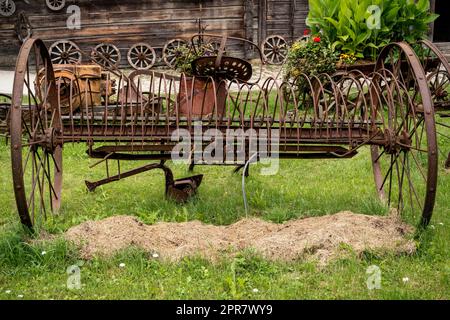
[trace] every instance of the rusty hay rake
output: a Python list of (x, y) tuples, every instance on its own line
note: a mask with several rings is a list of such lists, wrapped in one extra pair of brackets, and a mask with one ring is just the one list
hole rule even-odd
[[(202, 175), (176, 180), (167, 164), (181, 139), (180, 130), (190, 134), (189, 165), (231, 165), (241, 169), (252, 156), (251, 143), (264, 136), (270, 140), (267, 155), (258, 154), (256, 158), (259, 162), (265, 157), (278, 157), (282, 159), (341, 159), (354, 157), (362, 146), (370, 146), (376, 189), (380, 198), (388, 204), (419, 220), (422, 225), (427, 225), (431, 218), (435, 201), (438, 175), (438, 156), (439, 152), (436, 129), (437, 117), (446, 118), (449, 110), (448, 90), (450, 69), (447, 62), (430, 42), (421, 42), (414, 46), (403, 43), (390, 44), (381, 52), (373, 72), (366, 74), (356, 70), (332, 75), (325, 74), (311, 77), (304, 75), (288, 81), (272, 78), (262, 79), (248, 62), (224, 51), (247, 40), (203, 34), (219, 42), (217, 53), (196, 59), (192, 65), (194, 76), (175, 76), (148, 70), (136, 71), (127, 76), (111, 64), (99, 63), (99, 59), (108, 59), (100, 54), (91, 64), (53, 65), (47, 49), (40, 39), (30, 39), (24, 42), (17, 60), (9, 120), (14, 190), (20, 221), (30, 229), (49, 212), (60, 210), (63, 178), (63, 146), (67, 143), (86, 143), (88, 155), (107, 165), (106, 179), (86, 183), (90, 191), (102, 185), (153, 169), (163, 170), (166, 178), (165, 194), (182, 203), (195, 193), (202, 180)], [(211, 142), (197, 141), (194, 134), (199, 127), (204, 136), (210, 130), (226, 135), (230, 130), (252, 134), (242, 134), (230, 144), (216, 144), (216, 151), (244, 155), (239, 159), (206, 161), (195, 156), (206, 150)], [(110, 161), (131, 161), (146, 160), (150, 164), (125, 172), (109, 175)], [(262, 52), (254, 45), (261, 59)]]

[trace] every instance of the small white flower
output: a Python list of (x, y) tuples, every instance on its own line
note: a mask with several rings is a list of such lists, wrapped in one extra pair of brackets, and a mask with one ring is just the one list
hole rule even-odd
[(256, 288), (255, 287), (252, 291), (254, 292), (252, 293), (257, 293), (260, 291)]
[(20, 294), (16, 297), (21, 298), (25, 297), (24, 296)]
[(120, 263), (119, 266), (120, 268), (124, 268), (126, 266), (125, 263)]
[(47, 254), (47, 252), (46, 251), (42, 251), (41, 254), (43, 256)]
[(407, 277), (405, 277), (401, 280), (405, 283), (409, 282), (409, 278)]
[(11, 292), (11, 290), (6, 290), (5, 292), (6, 294), (10, 294)]
[(159, 256), (159, 254), (157, 253), (153, 253), (152, 256), (154, 258), (158, 258)]
[(439, 226), (444, 226), (444, 223), (441, 222), (437, 224), (441, 225)]

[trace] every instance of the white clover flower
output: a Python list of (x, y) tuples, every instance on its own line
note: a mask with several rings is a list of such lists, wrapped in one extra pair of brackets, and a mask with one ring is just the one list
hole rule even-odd
[(125, 263), (120, 263), (119, 266), (120, 268), (124, 268), (126, 266)]
[(11, 292), (11, 290), (6, 290), (5, 292), (6, 294), (10, 294)]
[(23, 298), (24, 296), (21, 294), (20, 293), (17, 297), (19, 298)]
[(405, 277), (401, 280), (405, 283), (409, 282), (410, 279), (407, 277)]
[(260, 291), (256, 288), (255, 288), (251, 291), (254, 293), (258, 293)]
[(42, 251), (41, 254), (43, 256), (47, 254), (47, 252), (46, 251)]

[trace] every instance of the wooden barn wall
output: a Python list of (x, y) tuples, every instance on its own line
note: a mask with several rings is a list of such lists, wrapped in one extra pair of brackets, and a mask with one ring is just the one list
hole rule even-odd
[[(102, 42), (109, 42), (114, 44), (121, 50), (122, 58), (122, 64), (126, 64), (126, 54), (128, 49), (137, 42), (147, 42), (156, 48), (161, 49), (168, 40), (175, 38), (189, 38), (198, 31), (198, 24), (195, 19), (201, 18), (204, 24), (208, 26), (207, 32), (214, 33), (225, 33), (232, 36), (245, 37), (244, 19), (245, 11), (245, 0), (175, 0), (169, 1), (163, 0), (141, 1), (133, 0), (115, 1), (98, 0), (94, 1), (83, 0), (79, 1), (68, 1), (66, 7), (72, 3), (77, 4), (81, 9), (81, 30), (67, 30), (66, 21), (69, 16), (64, 9), (60, 12), (53, 12), (47, 8), (44, 1), (30, 1), (30, 6), (21, 1), (16, 1), (17, 12), (24, 9), (34, 29), (34, 36), (41, 38), (49, 45), (60, 39), (68, 39), (74, 41), (82, 50), (87, 50)], [(20, 44), (15, 34), (14, 25), (17, 14), (10, 18), (0, 17), (0, 48), (1, 52), (0, 66), (11, 66), (18, 51)]]
[(306, 28), (306, 20), (309, 9), (308, 0), (264, 0), (267, 1), (266, 30), (266, 36), (277, 34), (285, 37), (287, 41), (292, 41), (302, 36), (304, 31)]
[[(0, 16), (0, 68), (13, 68), (20, 46), (14, 28), (18, 12), (24, 11), (32, 24), (35, 37), (42, 38), (49, 47), (56, 40), (65, 39), (73, 41), (83, 50), (88, 52), (96, 45), (102, 42), (114, 43), (120, 50), (122, 57), (121, 66), (127, 65), (126, 55), (129, 48), (137, 42), (147, 42), (157, 50), (158, 57), (161, 57), (161, 49), (168, 40), (175, 38), (188, 39), (198, 31), (197, 19), (201, 18), (209, 33), (224, 33), (231, 36), (244, 37), (259, 44), (269, 35), (280, 34), (289, 40), (301, 36), (305, 27), (305, 20), (308, 9), (307, 0), (149, 0), (145, 1), (131, 0), (122, 1), (92, 0), (68, 0), (64, 9), (56, 13), (47, 8), (43, 0), (30, 0), (28, 4), (20, 0), (15, 0), (17, 8), (16, 13), (11, 17)], [(81, 30), (69, 30), (65, 24), (70, 15), (65, 11), (70, 4), (77, 4), (81, 9)], [(234, 48), (248, 55), (247, 47)], [(264, 33), (260, 32), (263, 25)]]

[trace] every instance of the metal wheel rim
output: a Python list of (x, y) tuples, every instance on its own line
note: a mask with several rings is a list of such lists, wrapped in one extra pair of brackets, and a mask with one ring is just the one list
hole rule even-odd
[(153, 67), (156, 61), (156, 53), (154, 49), (148, 44), (144, 43), (138, 43), (133, 45), (128, 52), (127, 57), (129, 63), (134, 69), (139, 70), (147, 70)]
[[(380, 198), (392, 205), (392, 193), (395, 193), (395, 181), (399, 184), (397, 194), (398, 199), (397, 208), (403, 211), (402, 203), (409, 203), (411, 212), (421, 212), (420, 226), (427, 226), (431, 219), (435, 202), (437, 183), (437, 169), (438, 163), (437, 152), (436, 129), (431, 95), (426, 80), (425, 73), (411, 47), (404, 43), (388, 45), (382, 52), (377, 62), (377, 70), (384, 70), (384, 61), (393, 50), (397, 49), (403, 56), (410, 67), (411, 74), (415, 77), (415, 88), (418, 88), (417, 92), (411, 97), (411, 101), (417, 101), (419, 93), (423, 110), (404, 110), (402, 115), (406, 115), (400, 124), (395, 116), (403, 112), (388, 110), (389, 120), (385, 122), (385, 127), (399, 133), (404, 131), (411, 135), (411, 149), (407, 152), (400, 152), (391, 156), (384, 150), (376, 146), (372, 146), (371, 151), (372, 161), (375, 183)], [(382, 165), (383, 158), (390, 157), (390, 166)], [(412, 185), (424, 184), (421, 190)], [(413, 175), (411, 168), (419, 168)], [(403, 83), (411, 83), (408, 79)], [(426, 165), (421, 165), (426, 159)], [(404, 192), (407, 186), (409, 191)], [(412, 130), (406, 131), (405, 127)], [(420, 160), (417, 155), (421, 155)], [(406, 182), (406, 187), (402, 184)], [(419, 205), (414, 208), (414, 204)]]
[[(420, 45), (418, 54), (421, 61), (422, 65), (427, 73), (427, 82), (428, 82), (435, 108), (436, 130), (438, 137), (438, 145), (439, 155), (442, 157), (443, 161), (441, 161), (446, 169), (450, 169), (450, 150), (442, 148), (442, 145), (447, 145), (447, 143), (443, 144), (442, 141), (446, 142), (450, 141), (450, 72), (450, 64), (442, 52), (429, 40), (422, 40), (417, 43)], [(439, 62), (435, 70), (431, 70), (430, 74), (428, 61), (437, 59)], [(425, 54), (424, 49), (428, 51)]]
[[(43, 130), (45, 125), (53, 124), (46, 129), (61, 130), (62, 126), (60, 117), (57, 94), (55, 85), (53, 69), (47, 49), (41, 40), (31, 39), (26, 41), (22, 47), (17, 60), (11, 111), (10, 120), (12, 170), (15, 196), (19, 215), (22, 224), (30, 230), (34, 230), (35, 222), (36, 197), (40, 196), (39, 202), (44, 205), (47, 197), (52, 211), (58, 211), (61, 201), (62, 177), (62, 145), (58, 145), (52, 152), (47, 152), (37, 144), (29, 145), (24, 141), (23, 133), (30, 135), (34, 132)], [(35, 54), (36, 59), (41, 61), (35, 65), (43, 66), (46, 80), (46, 95), (42, 97), (38, 94), (32, 95), (30, 69), (34, 67), (29, 65), (29, 58), (31, 54)], [(24, 99), (24, 89), (28, 89), (26, 98), (30, 101), (42, 101), (39, 107), (34, 106), (28, 101), (28, 115), (35, 115), (28, 124), (22, 106)], [(28, 182), (25, 176), (30, 169), (32, 177), (31, 192), (27, 188)], [(51, 123), (45, 116), (45, 106), (54, 110), (51, 114)], [(40, 206), (40, 214), (43, 209), (45, 217), (47, 208)], [(40, 68), (35, 66), (37, 80)], [(48, 184), (48, 193), (44, 192)], [(40, 160), (39, 167), (36, 160)], [(25, 150), (25, 157), (22, 156)]]

